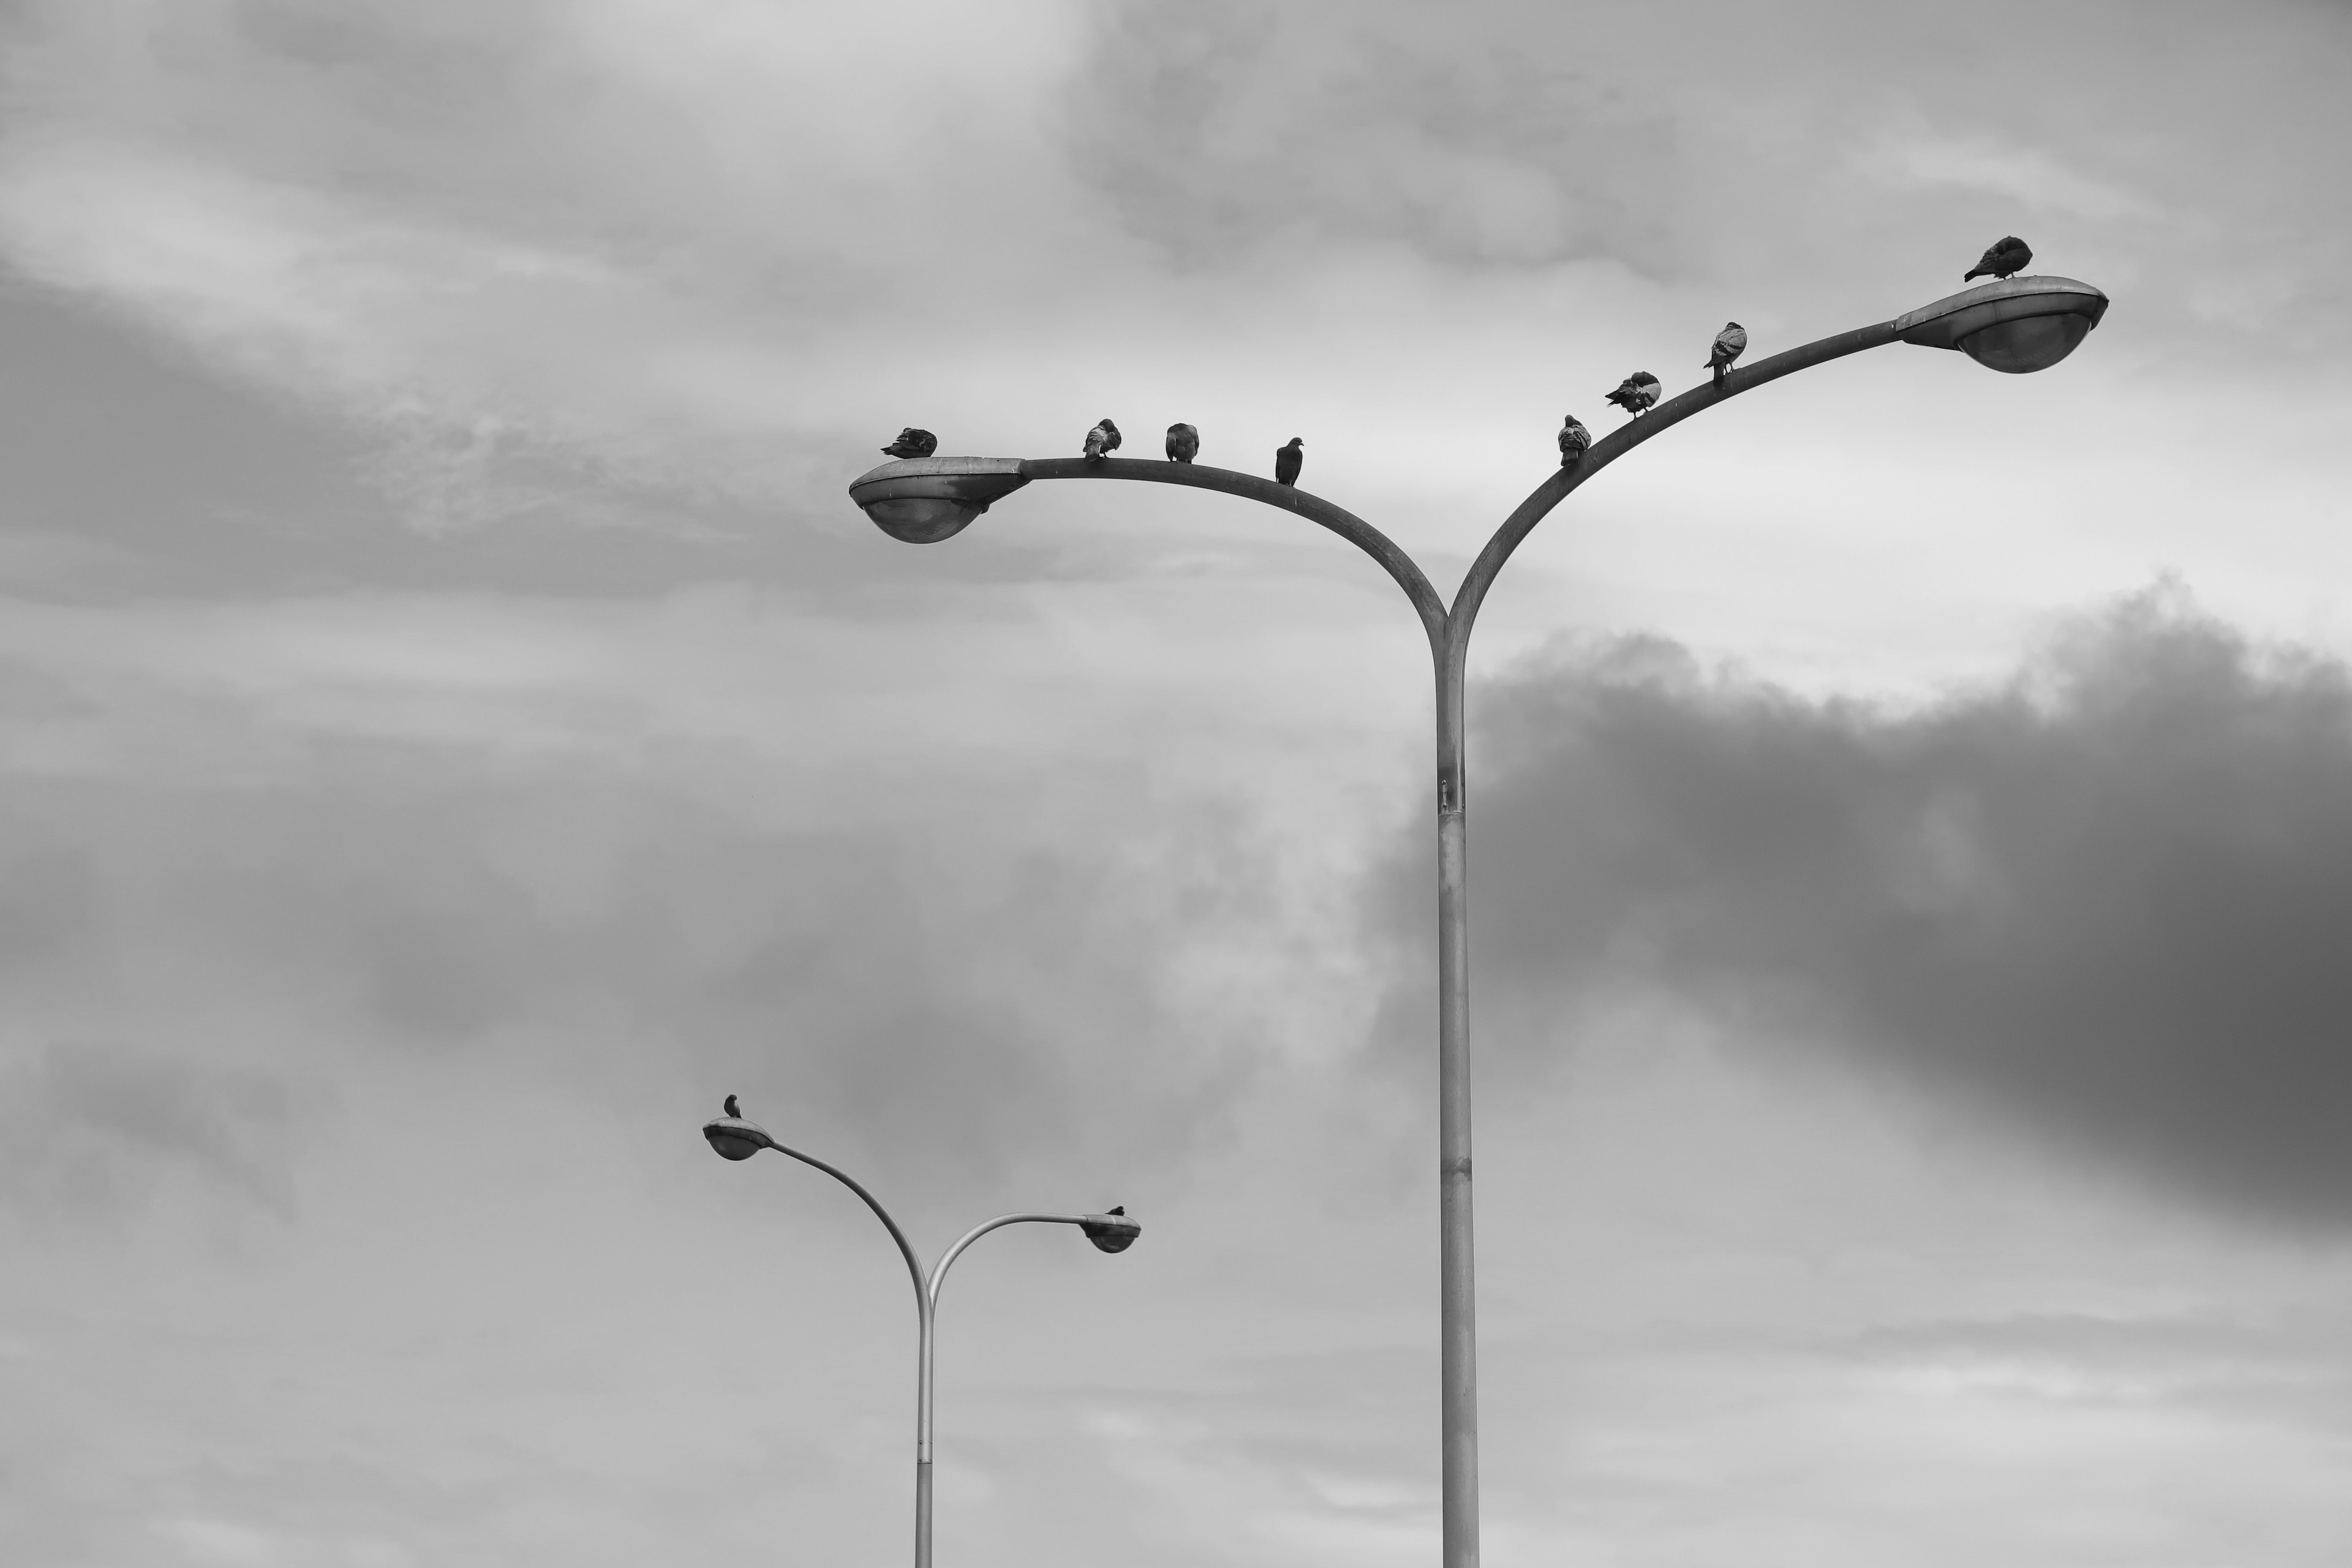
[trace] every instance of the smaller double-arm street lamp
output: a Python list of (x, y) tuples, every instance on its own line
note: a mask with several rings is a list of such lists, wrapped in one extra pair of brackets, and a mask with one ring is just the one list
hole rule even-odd
[(745, 1161), (764, 1149), (781, 1152), (829, 1174), (855, 1192), (887, 1229), (909, 1271), (917, 1298), (919, 1345), (916, 1481), (915, 1568), (931, 1568), (935, 1319), (941, 1283), (953, 1261), (982, 1236), (1020, 1222), (1076, 1226), (1099, 1251), (1123, 1252), (1140, 1236), (1140, 1224), (1126, 1215), (1122, 1205), (1100, 1214), (1012, 1213), (996, 1216), (971, 1228), (947, 1248), (927, 1272), (899, 1225), (863, 1184), (829, 1163), (779, 1142), (761, 1127), (738, 1115), (735, 1096), (728, 1096), (726, 1115), (705, 1123), (703, 1134), (717, 1152), (730, 1161)]

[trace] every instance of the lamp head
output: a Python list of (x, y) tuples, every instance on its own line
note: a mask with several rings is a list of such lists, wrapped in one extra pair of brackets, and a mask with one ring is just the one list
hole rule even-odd
[(1080, 1222), (1084, 1234), (1097, 1249), (1108, 1255), (1127, 1250), (1141, 1234), (1139, 1223), (1127, 1216), (1122, 1205), (1108, 1213), (1084, 1215)]
[(2104, 292), (2090, 285), (2064, 278), (2040, 276), (2006, 279), (1961, 292), (1899, 317), (1895, 323), (1905, 342), (1958, 350), (1989, 368), (2009, 374), (2025, 374), (2047, 368), (2065, 358), (2100, 321), (2109, 301)]
[(731, 1162), (748, 1159), (761, 1150), (775, 1146), (772, 1138), (758, 1124), (739, 1117), (728, 1116), (708, 1121), (703, 1128), (703, 1133), (716, 1152)]
[(933, 457), (887, 463), (867, 472), (850, 486), (850, 497), (884, 532), (907, 543), (928, 543), (944, 541), (961, 531), (995, 501), (1026, 483), (1017, 460), (963, 457)]

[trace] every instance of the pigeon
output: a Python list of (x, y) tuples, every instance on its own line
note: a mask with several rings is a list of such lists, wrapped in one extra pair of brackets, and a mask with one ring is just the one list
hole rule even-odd
[(1123, 1205), (1115, 1206), (1107, 1211), (1109, 1215), (1125, 1216), (1125, 1210)]
[(737, 1095), (730, 1093), (724, 1098), (723, 1110), (724, 1116), (732, 1119), (740, 1119), (740, 1110)]
[(1632, 415), (1638, 416), (1656, 403), (1661, 393), (1661, 384), (1655, 376), (1646, 372), (1637, 372), (1626, 378), (1616, 390), (1607, 395), (1607, 401), (1617, 405)]
[(1196, 427), (1189, 424), (1178, 423), (1168, 427), (1165, 443), (1166, 457), (1172, 462), (1191, 464), (1199, 451), (1200, 438)]
[(2002, 238), (1986, 251), (1977, 265), (1964, 275), (1964, 281), (1970, 281), (1981, 276), (1990, 275), (1998, 279), (2005, 279), (2029, 267), (2032, 258), (2031, 247), (2021, 238), (2012, 236)]
[(1098, 460), (1122, 445), (1122, 437), (1113, 420), (1106, 416), (1087, 433), (1084, 445), (1084, 457), (1090, 461)]
[(1591, 437), (1588, 428), (1573, 415), (1566, 416), (1564, 424), (1559, 434), (1558, 442), (1563, 468), (1571, 466), (1581, 458), (1591, 444)]
[(1739, 323), (1733, 321), (1727, 323), (1714, 340), (1707, 366), (1712, 370), (1714, 385), (1719, 387), (1723, 384), (1727, 369), (1744, 352), (1748, 344), (1747, 331)]
[(1277, 449), (1275, 463), (1276, 483), (1286, 486), (1295, 486), (1303, 466), (1303, 438), (1294, 437), (1286, 445)]
[(931, 457), (937, 449), (937, 438), (931, 432), (912, 426), (904, 428), (894, 442), (881, 448), (885, 454), (899, 459), (908, 459)]

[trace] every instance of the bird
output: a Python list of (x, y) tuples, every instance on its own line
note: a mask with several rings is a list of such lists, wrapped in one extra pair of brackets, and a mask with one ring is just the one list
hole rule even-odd
[(1124, 1217), (1126, 1212), (1123, 1205), (1115, 1206), (1107, 1211), (1108, 1215)]
[(1662, 389), (1658, 378), (1647, 372), (1637, 372), (1624, 379), (1617, 389), (1607, 395), (1607, 401), (1617, 405), (1632, 415), (1638, 416), (1656, 403)]
[(1295, 486), (1303, 466), (1303, 438), (1294, 437), (1287, 444), (1276, 450), (1275, 460), (1276, 483), (1286, 486)]
[(1090, 461), (1099, 460), (1122, 444), (1121, 434), (1111, 418), (1107, 416), (1087, 432), (1084, 445), (1084, 457)]
[(1187, 423), (1177, 423), (1168, 427), (1165, 442), (1166, 457), (1172, 462), (1188, 464), (1192, 462), (1200, 447), (1200, 437), (1196, 427)]
[(931, 432), (910, 426), (904, 428), (894, 442), (881, 448), (885, 454), (899, 459), (908, 459), (930, 457), (937, 450), (938, 439)]
[(1588, 428), (1572, 414), (1565, 416), (1565, 421), (1558, 437), (1562, 468), (1570, 467), (1580, 459), (1591, 444), (1591, 437)]
[(723, 1108), (724, 1115), (731, 1119), (740, 1119), (740, 1110), (737, 1095), (730, 1093), (724, 1098)]
[(1707, 365), (1712, 370), (1714, 385), (1722, 386), (1727, 370), (1745, 350), (1748, 344), (1747, 331), (1738, 322), (1731, 321), (1715, 338)]
[(2020, 237), (2010, 236), (2002, 238), (1986, 250), (1978, 264), (1964, 275), (1964, 281), (1970, 281), (1981, 276), (1990, 275), (1998, 279), (2006, 279), (2032, 264), (2032, 253), (2029, 246)]

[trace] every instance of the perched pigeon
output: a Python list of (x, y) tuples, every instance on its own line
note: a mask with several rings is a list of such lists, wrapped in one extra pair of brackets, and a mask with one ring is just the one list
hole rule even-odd
[(1645, 372), (1637, 372), (1626, 378), (1616, 390), (1607, 395), (1607, 401), (1617, 405), (1632, 415), (1638, 416), (1656, 403), (1661, 393), (1661, 384), (1656, 376)]
[(1286, 486), (1295, 486), (1303, 466), (1303, 438), (1294, 437), (1286, 445), (1277, 449), (1275, 460), (1276, 483)]
[(2005, 279), (2032, 264), (2032, 253), (2029, 246), (2021, 238), (2011, 236), (2003, 237), (1985, 252), (1977, 266), (1964, 275), (1964, 281), (1969, 281), (1989, 274), (1998, 279)]
[(740, 1119), (740, 1111), (737, 1095), (730, 1093), (724, 1098), (723, 1110), (724, 1116), (732, 1119)]
[(1199, 449), (1200, 439), (1197, 428), (1189, 424), (1178, 423), (1168, 427), (1165, 442), (1166, 456), (1170, 461), (1187, 464), (1193, 462)]
[(1087, 433), (1084, 445), (1084, 457), (1089, 460), (1098, 460), (1119, 447), (1122, 441), (1121, 435), (1112, 419), (1106, 416)]
[(1580, 459), (1591, 444), (1591, 433), (1575, 416), (1566, 416), (1564, 424), (1559, 434), (1558, 442), (1563, 468), (1571, 466)]
[(1115, 1206), (1107, 1211), (1109, 1215), (1125, 1216), (1125, 1210), (1123, 1205)]
[(927, 458), (934, 454), (938, 446), (937, 438), (931, 432), (915, 427), (905, 427), (894, 442), (881, 448), (885, 454), (899, 459)]
[(1714, 340), (1707, 366), (1712, 371), (1714, 384), (1718, 387), (1722, 386), (1727, 370), (1748, 347), (1748, 337), (1745, 330), (1738, 322), (1727, 323)]

